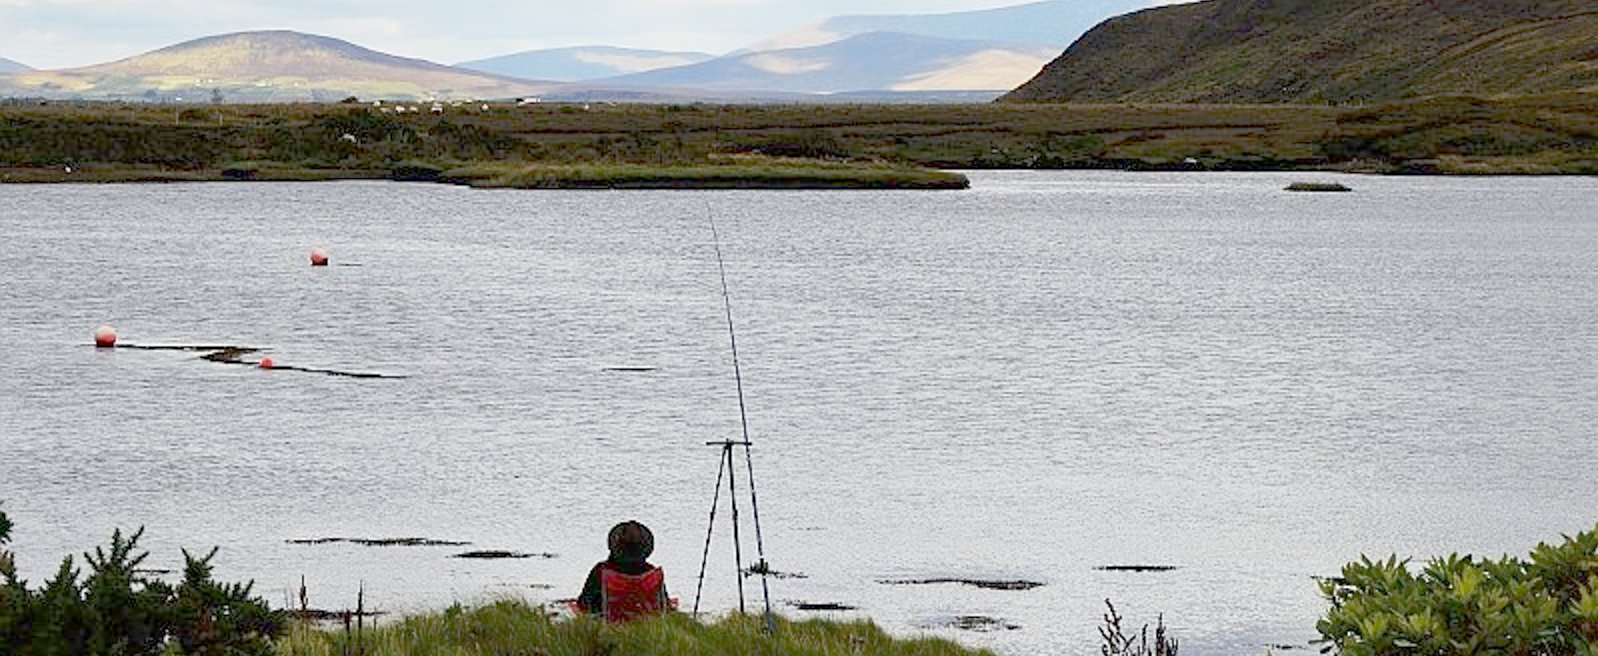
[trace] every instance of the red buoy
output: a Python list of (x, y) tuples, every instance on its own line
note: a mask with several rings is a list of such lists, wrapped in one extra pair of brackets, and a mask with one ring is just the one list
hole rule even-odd
[(312, 266), (327, 266), (329, 263), (329, 257), (327, 252), (320, 248), (316, 248), (311, 251), (310, 260)]
[(267, 356), (262, 358), (259, 363), (259, 367), (262, 369), (272, 369), (275, 365), (274, 361), (271, 357)]
[(94, 339), (96, 347), (105, 348), (114, 347), (118, 337), (114, 328), (108, 325), (103, 325), (94, 330)]

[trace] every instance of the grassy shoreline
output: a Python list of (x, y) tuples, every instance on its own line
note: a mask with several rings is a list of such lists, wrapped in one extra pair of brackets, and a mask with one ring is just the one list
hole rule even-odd
[(648, 656), (779, 654), (785, 656), (821, 656), (835, 654), (869, 654), (887, 656), (993, 656), (991, 651), (966, 648), (949, 640), (934, 638), (893, 638), (869, 621), (790, 620), (778, 617), (775, 635), (766, 635), (762, 618), (755, 615), (733, 615), (706, 623), (678, 613), (624, 623), (609, 623), (591, 616), (558, 619), (540, 607), (520, 601), (502, 601), (472, 608), (453, 607), (441, 612), (410, 616), (360, 633), (321, 630), (304, 624), (293, 627), (276, 645), (277, 656), (332, 656), (352, 653), (367, 656), (404, 656), (412, 654), (453, 654), (459, 656), (494, 656), (506, 654), (597, 656), (608, 654)]
[(398, 174), (407, 167), (438, 170), (437, 181), (485, 186), (551, 188), (962, 188), (953, 178), (931, 172), (955, 169), (1083, 169), (1237, 171), (1335, 171), (1360, 173), (1493, 175), (1598, 174), (1598, 105), (1588, 93), (1496, 99), (1447, 97), (1365, 106), (1211, 105), (531, 105), (497, 104), (451, 107), (441, 113), (396, 113), (388, 104), (166, 105), (0, 101), (0, 182), (137, 182), (227, 180), (424, 179)]

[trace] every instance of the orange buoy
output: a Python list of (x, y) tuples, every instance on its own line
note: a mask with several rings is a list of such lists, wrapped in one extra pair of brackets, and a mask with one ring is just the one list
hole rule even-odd
[(264, 357), (260, 360), (259, 365), (260, 369), (272, 369), (275, 365), (273, 358), (269, 357)]
[(103, 325), (94, 330), (94, 339), (96, 347), (105, 348), (114, 347), (118, 337), (114, 328), (108, 325)]
[(310, 261), (312, 266), (327, 266), (329, 263), (329, 257), (327, 252), (320, 248), (314, 248), (310, 254)]

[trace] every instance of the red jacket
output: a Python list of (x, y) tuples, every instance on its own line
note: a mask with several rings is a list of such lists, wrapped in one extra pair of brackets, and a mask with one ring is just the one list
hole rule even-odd
[(664, 583), (663, 569), (645, 564), (624, 568), (611, 561), (598, 563), (591, 571), (583, 592), (578, 601), (578, 607), (582, 611), (601, 615), (610, 621), (623, 621), (660, 613), (670, 608), (670, 601)]

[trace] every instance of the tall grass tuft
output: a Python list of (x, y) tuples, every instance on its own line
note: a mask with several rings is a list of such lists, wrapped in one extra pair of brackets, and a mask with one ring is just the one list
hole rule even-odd
[(894, 639), (870, 622), (794, 621), (779, 620), (776, 635), (767, 635), (760, 617), (734, 615), (706, 624), (680, 613), (625, 623), (608, 623), (590, 616), (558, 618), (543, 608), (520, 601), (501, 601), (474, 608), (453, 607), (441, 612), (411, 617), (366, 633), (363, 638), (301, 624), (278, 643), (278, 656), (503, 656), (652, 656), (715, 655), (852, 656), (867, 654), (889, 656), (976, 656), (990, 653), (967, 649), (945, 639)]

